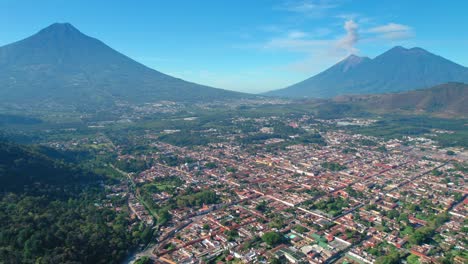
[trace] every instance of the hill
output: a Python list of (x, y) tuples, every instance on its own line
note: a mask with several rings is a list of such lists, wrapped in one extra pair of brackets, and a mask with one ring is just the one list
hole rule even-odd
[(102, 42), (84, 34), (70, 24), (66, 23), (62, 24), (56, 23), (25, 39), (5, 46), (0, 47), (0, 88), (0, 103), (35, 104), (47, 104), (96, 106), (111, 105), (121, 102), (141, 103), (164, 100), (183, 101), (189, 102), (227, 99), (245, 97), (250, 95), (205, 86), (185, 81), (162, 73), (145, 66), (114, 50)]
[[(99, 184), (104, 178), (87, 171), (74, 164), (69, 164), (55, 159), (41, 152), (40, 148), (0, 142), (0, 227), (0, 263), (120, 263), (140, 242), (140, 231), (135, 228), (130, 228), (131, 223), (127, 212), (118, 212), (102, 205), (106, 196), (105, 189)], [(125, 208), (126, 200), (120, 201), (115, 198), (112, 202), (116, 205)]]
[(352, 103), (364, 107), (373, 111), (388, 112), (392, 112), (399, 111), (415, 113), (425, 113), (443, 116), (464, 117), (468, 117), (468, 106), (466, 103), (468, 100), (468, 84), (460, 83), (446, 83), (430, 88), (412, 91), (396, 93), (372, 95), (365, 95), (343, 96), (334, 98), (333, 101), (343, 103)]
[(57, 186), (95, 182), (100, 178), (97, 176), (79, 169), (78, 167), (67, 164), (48, 156), (37, 149), (32, 147), (28, 147), (0, 141), (0, 192), (22, 191), (26, 189), (34, 189), (35, 186), (46, 185), (46, 186), (53, 185)]
[(436, 85), (448, 82), (468, 82), (468, 68), (457, 64), (442, 57), (433, 54), (421, 48), (415, 48), (407, 49), (399, 46), (391, 49), (373, 59), (352, 55), (328, 69), (306, 80), (285, 88), (268, 92), (265, 94), (273, 96), (330, 98), (338, 95), (357, 94), (373, 94), (405, 91), (430, 87)]

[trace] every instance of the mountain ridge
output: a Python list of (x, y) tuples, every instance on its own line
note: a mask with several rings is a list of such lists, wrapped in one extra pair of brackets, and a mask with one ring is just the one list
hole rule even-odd
[(331, 98), (338, 95), (353, 94), (362, 94), (394, 92), (405, 91), (430, 87), (436, 85), (443, 83), (456, 81), (461, 82), (468, 82), (468, 68), (436, 55), (418, 47), (408, 49), (401, 46), (396, 46), (381, 54), (372, 59), (363, 60), (344, 71), (342, 66), (347, 64), (350, 58), (362, 58), (353, 55), (339, 62), (327, 69), (305, 80), (282, 89), (274, 90), (263, 94), (272, 96), (301, 97)]
[(428, 114), (446, 117), (468, 117), (468, 104), (465, 103), (468, 101), (468, 84), (455, 82), (451, 82), (428, 88), (401, 92), (381, 94), (355, 95), (346, 95), (333, 98), (331, 102), (340, 103), (349, 103), (361, 106), (372, 111), (385, 113), (392, 112), (403, 112), (421, 114)]

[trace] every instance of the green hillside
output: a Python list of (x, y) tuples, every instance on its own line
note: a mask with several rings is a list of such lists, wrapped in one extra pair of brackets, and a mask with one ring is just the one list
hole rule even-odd
[(418, 114), (427, 114), (450, 117), (468, 117), (468, 104), (465, 103), (468, 101), (468, 84), (460, 83), (445, 83), (431, 88), (399, 93), (380, 94), (374, 95), (352, 96), (344, 96), (335, 98), (334, 102), (351, 103), (375, 112), (389, 113), (390, 112), (402, 112)]
[(53, 159), (39, 152), (37, 148), (21, 146), (15, 144), (2, 142), (0, 148), (0, 263), (119, 263), (139, 241), (139, 234), (128, 230), (129, 224), (128, 214), (120, 213), (100, 205), (105, 196), (104, 191), (99, 182), (101, 177), (85, 171), (74, 165), (61, 162)]

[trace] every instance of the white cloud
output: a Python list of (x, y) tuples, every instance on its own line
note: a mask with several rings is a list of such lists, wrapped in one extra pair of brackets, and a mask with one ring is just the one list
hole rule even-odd
[(357, 53), (358, 51), (356, 47), (355, 47), (359, 40), (359, 36), (358, 31), (359, 27), (357, 23), (352, 20), (349, 20), (344, 23), (343, 27), (345, 33), (338, 37), (327, 37), (329, 33), (329, 30), (320, 29), (319, 31), (327, 31), (322, 34), (318, 34), (314, 31), (310, 32), (311, 33), (297, 30), (284, 33), (280, 36), (275, 37), (257, 46), (263, 49), (268, 50), (284, 51), (302, 53), (306, 55), (305, 59), (293, 63), (287, 66), (292, 70), (302, 72), (307, 70), (308, 66), (317, 65), (330, 64), (331, 61), (336, 61), (352, 53)]
[(287, 35), (286, 37), (282, 37), (274, 38), (262, 45), (262, 48), (267, 49), (271, 49), (275, 50), (277, 49), (290, 51), (297, 52), (303, 52), (308, 53), (312, 52), (318, 48), (325, 48), (329, 44), (329, 40), (323, 40), (309, 39), (293, 37)]
[(379, 38), (391, 40), (396, 40), (407, 39), (413, 36), (413, 29), (410, 27), (406, 25), (394, 23), (388, 23), (388, 24), (371, 28), (366, 32), (373, 34), (376, 34), (376, 37)]
[(356, 47), (355, 46), (359, 40), (359, 36), (358, 31), (359, 27), (357, 23), (352, 20), (347, 20), (344, 25), (344, 29), (346, 30), (346, 35), (338, 40), (336, 46), (339, 49), (344, 50), (348, 53), (356, 53), (357, 51)]
[(337, 37), (328, 36), (334, 32), (328, 30), (320, 29), (326, 34), (319, 34), (315, 31), (307, 32), (299, 30), (295, 30), (283, 32), (262, 44), (257, 44), (256, 47), (261, 47), (262, 49), (281, 50), (293, 52), (304, 53), (308, 56), (314, 56), (314, 54), (322, 54), (321, 57), (328, 55), (335, 58), (340, 56), (343, 57), (352, 54), (358, 53), (357, 44), (362, 41), (370, 42), (383, 41), (391, 41), (407, 39), (413, 36), (413, 31), (411, 27), (401, 24), (391, 23), (366, 29), (360, 29), (360, 24), (354, 20), (350, 19), (345, 21), (343, 27), (345, 34)]
[[(366, 17), (357, 13), (346, 13), (336, 14), (344, 0), (303, 0), (291, 1), (285, 0), (282, 5), (274, 7), (279, 10), (296, 13), (292, 20), (288, 20), (284, 23), (262, 28), (263, 32), (271, 36), (262, 42), (241, 45), (245, 48), (253, 48), (267, 50), (271, 52), (289, 52), (299, 54), (302, 58), (286, 63), (282, 67), (291, 73), (298, 74), (316, 73), (334, 64), (338, 61), (351, 54), (359, 54), (358, 46), (362, 43), (366, 45), (380, 45), (384, 42), (388, 44), (405, 40), (413, 36), (413, 29), (409, 26), (397, 23), (377, 24), (375, 18)], [(324, 15), (336, 19), (339, 23), (328, 23), (327, 25), (310, 30), (305, 30), (307, 19), (296, 19), (299, 18), (313, 18), (324, 17)], [(300, 28), (301, 23), (305, 26)]]
[(351, 53), (358, 52), (355, 46), (358, 42), (360, 38), (358, 33), (359, 27), (355, 21), (351, 20), (346, 20), (342, 28), (346, 32), (334, 37), (330, 29), (321, 28), (307, 32), (297, 30), (293, 31), (285, 32), (257, 46), (265, 50), (278, 51), (284, 51), (300, 53), (304, 54), (304, 58), (287, 64), (283, 68), (291, 72), (302, 74), (318, 72), (334, 64)]
[(284, 33), (280, 36), (275, 37), (260, 45), (259, 46), (264, 49), (277, 50), (283, 50), (311, 54), (322, 53), (333, 54), (333, 58), (337, 53), (342, 56), (357, 52), (355, 46), (359, 40), (358, 28), (358, 24), (352, 20), (349, 20), (345, 22), (343, 27), (346, 33), (340, 37), (327, 37), (331, 30), (326, 30), (322, 28), (318, 31), (306, 32), (298, 30), (295, 30)]
[(308, 17), (321, 17), (329, 10), (338, 7), (340, 4), (340, 0), (290, 0), (284, 2), (280, 5), (275, 8), (277, 9), (295, 13), (299, 13)]
[(371, 32), (378, 33), (383, 33), (399, 31), (407, 31), (411, 29), (411, 28), (405, 25), (393, 23), (389, 23), (387, 24), (382, 26), (378, 26), (370, 29), (367, 31)]
[(307, 36), (308, 34), (302, 31), (297, 30), (293, 30), (288, 33), (288, 38), (295, 39), (303, 38)]
[(284, 4), (284, 9), (285, 9), (292, 12), (310, 12), (316, 10), (321, 10), (334, 8), (338, 5), (336, 3), (332, 3), (329, 1), (320, 1), (304, 0), (302, 1), (290, 1)]

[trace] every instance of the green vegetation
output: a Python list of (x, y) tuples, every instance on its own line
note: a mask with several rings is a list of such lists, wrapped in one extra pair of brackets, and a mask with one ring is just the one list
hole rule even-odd
[(264, 234), (263, 233), (262, 240), (270, 246), (275, 246), (282, 242), (283, 238), (281, 234), (277, 232), (268, 232)]
[(71, 183), (85, 183), (98, 180), (99, 176), (90, 173), (81, 169), (77, 166), (66, 164), (60, 161), (54, 160), (33, 148), (22, 147), (14, 144), (0, 142), (0, 190), (7, 191), (23, 191), (26, 187), (38, 182), (46, 184), (61, 185)]
[(349, 186), (345, 188), (346, 191), (350, 197), (357, 198), (363, 198), (364, 196), (364, 194), (362, 192), (354, 190), (352, 187)]
[(256, 205), (255, 209), (261, 212), (266, 212), (268, 208), (267, 206), (267, 202), (266, 201), (262, 201)]
[(197, 192), (192, 194), (188, 194), (179, 196), (176, 198), (176, 202), (177, 206), (181, 208), (188, 207), (200, 207), (204, 204), (215, 204), (220, 202), (220, 198), (214, 191), (208, 190), (203, 190), (205, 191)]
[(410, 243), (414, 244), (419, 245), (431, 238), (435, 230), (429, 227), (421, 227), (414, 232), (413, 235), (410, 236), (409, 241)]
[(292, 140), (291, 144), (311, 144), (326, 145), (326, 143), (322, 136), (318, 133), (309, 133), (301, 135), (293, 140)]
[(427, 136), (431, 139), (435, 139), (442, 147), (453, 147), (455, 146), (468, 147), (468, 132), (465, 125), (466, 123), (466, 119), (446, 119), (423, 116), (398, 116), (386, 115), (377, 122), (368, 126), (355, 126), (349, 127), (349, 130), (356, 133), (388, 139), (393, 138), (401, 138), (405, 136), (417, 136), (430, 133), (432, 129), (440, 129), (453, 131), (453, 133), (444, 133)]
[(329, 197), (331, 198), (324, 199), (312, 205), (312, 208), (321, 210), (331, 215), (332, 216), (336, 216), (342, 213), (343, 208), (349, 206), (349, 202), (346, 200), (340, 197), (334, 198), (336, 197)]
[(456, 170), (461, 172), (468, 173), (468, 164), (464, 164), (456, 163), (454, 165)]
[(419, 261), (419, 257), (413, 254), (410, 254), (407, 258), (407, 260), (408, 264), (417, 264), (421, 263)]
[(333, 171), (340, 171), (346, 169), (346, 166), (342, 165), (338, 163), (332, 162), (325, 162), (320, 165), (325, 169)]
[[(273, 228), (280, 229), (284, 227), (285, 223), (284, 219), (280, 216), (276, 216), (271, 220), (269, 224), (270, 228)], [(273, 216), (275, 214), (269, 214)]]
[(7, 114), (0, 114), (0, 126), (11, 125), (35, 125), (43, 123), (40, 119), (28, 116), (24, 116)]
[(365, 111), (366, 110), (358, 105), (356, 105), (341, 103), (328, 102), (320, 105), (315, 109), (314, 113), (318, 118), (325, 119), (329, 119), (342, 118), (343, 116), (354, 117), (360, 117), (369, 116), (369, 113)]
[(144, 256), (144, 257), (138, 259), (134, 264), (149, 264), (153, 263), (151, 259), (148, 257)]
[(346, 148), (341, 151), (345, 154), (353, 153), (357, 153), (357, 150), (353, 148)]
[(247, 250), (258, 247), (262, 241), (262, 239), (260, 237), (256, 236), (249, 240), (243, 244), (242, 248), (243, 250)]
[(228, 240), (229, 241), (234, 241), (237, 237), (238, 239), (239, 235), (237, 231), (235, 230), (227, 230), (223, 233), (225, 233), (226, 236), (227, 234)]
[(298, 232), (299, 233), (305, 233), (309, 231), (310, 230), (301, 225), (295, 225), (294, 228), (294, 230)]
[(446, 151), (446, 154), (450, 156), (453, 156), (457, 154), (453, 151), (451, 150), (447, 150), (449, 151)]
[(153, 165), (153, 162), (149, 161), (145, 161), (140, 159), (132, 159), (128, 160), (122, 161), (117, 160), (114, 165), (121, 170), (127, 172), (131, 172), (138, 173), (148, 169)]
[(426, 242), (433, 237), (435, 230), (439, 227), (444, 223), (449, 220), (449, 218), (448, 214), (444, 213), (436, 216), (430, 221), (428, 222), (427, 226), (422, 227), (417, 229), (409, 238), (409, 242), (412, 244), (419, 245)]
[(89, 199), (93, 196), (90, 189), (85, 189), (83, 193), (75, 193), (73, 198), (58, 198), (49, 192), (44, 196), (19, 195), (11, 194), (4, 196), (0, 202), (0, 213), (3, 217), (0, 221), (2, 228), (0, 232), (0, 258), (8, 263), (14, 263), (18, 261), (22, 263), (63, 263), (69, 261), (75, 261), (93, 263), (107, 263), (112, 259), (117, 262), (126, 256), (131, 248), (135, 247), (140, 238), (138, 232), (133, 235), (127, 231), (128, 219), (124, 214), (119, 214), (109, 209), (96, 207)]
[(395, 250), (395, 248), (391, 245), (384, 241), (385, 242), (378, 243), (376, 246), (367, 248), (366, 251), (374, 256), (378, 258), (381, 257), (385, 256), (388, 254), (389, 250)]
[(305, 192), (310, 195), (314, 197), (315, 196), (317, 196), (325, 194), (325, 192), (321, 190), (314, 188), (310, 188), (312, 189), (307, 189)]
[(384, 256), (378, 257), (375, 262), (377, 264), (399, 264), (400, 262), (400, 256), (398, 252), (394, 250), (392, 250), (388, 255)]
[(217, 168), (217, 164), (212, 162), (209, 162), (205, 164), (205, 167), (209, 169), (212, 169)]
[(160, 155), (158, 159), (158, 161), (162, 163), (163, 164), (174, 167), (186, 163), (190, 163), (194, 161), (188, 158), (182, 158), (176, 155)]
[(374, 141), (369, 139), (361, 139), (363, 140), (359, 140), (359, 143), (364, 146), (376, 146), (378, 145), (377, 142)]
[(179, 177), (175, 176), (169, 176), (171, 177), (166, 177), (157, 179), (157, 180), (150, 183), (144, 184), (141, 187), (141, 189), (142, 193), (146, 193), (150, 194), (155, 193), (166, 192), (170, 194), (175, 194), (175, 189), (183, 184), (183, 182)]
[[(107, 263), (111, 262), (118, 263), (135, 247), (145, 238), (144, 231), (142, 227), (129, 231), (130, 220), (125, 212), (118, 213), (101, 205), (101, 201), (105, 198), (105, 194), (98, 180), (105, 178), (86, 171), (74, 165), (54, 160), (32, 148), (20, 146), (8, 143), (0, 143), (0, 180), (2, 191), (0, 195), (0, 224), (2, 228), (0, 232), (0, 259), (6, 263)], [(125, 207), (125, 201), (114, 200), (117, 206)]]

